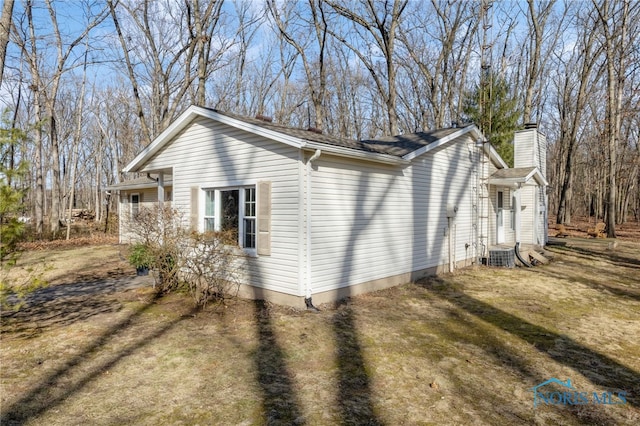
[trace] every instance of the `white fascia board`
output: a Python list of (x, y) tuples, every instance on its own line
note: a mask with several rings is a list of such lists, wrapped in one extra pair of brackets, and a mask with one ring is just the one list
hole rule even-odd
[(133, 172), (137, 172), (141, 170), (145, 162), (149, 160), (154, 155), (172, 138), (191, 122), (197, 115), (193, 107), (189, 107), (186, 111), (181, 114), (176, 120), (146, 147), (128, 164), (121, 170), (126, 173)]
[(536, 166), (527, 176), (526, 179), (527, 181), (533, 177), (534, 177), (537, 182), (542, 186), (549, 186), (548, 182), (538, 169)]
[(309, 141), (291, 136), (272, 130), (223, 115), (207, 109), (200, 108), (202, 115), (233, 127), (274, 140), (299, 149), (322, 150), (323, 152), (332, 153), (336, 155), (357, 158), (385, 163), (398, 164), (407, 163), (399, 158), (391, 155), (365, 152), (347, 148)]
[(338, 156), (358, 159), (387, 164), (407, 164), (410, 162), (402, 158), (387, 154), (373, 153), (331, 145), (311, 142), (306, 142), (302, 147), (303, 149), (314, 150), (319, 149), (325, 153), (330, 153)]
[(525, 181), (521, 178), (500, 178), (496, 179), (494, 178), (490, 178), (489, 180), (489, 184), (494, 186), (507, 187), (514, 188), (514, 189), (518, 187), (518, 184), (522, 184)]
[(386, 154), (370, 153), (347, 148), (312, 142), (291, 136), (218, 113), (208, 109), (196, 106), (191, 106), (182, 114), (164, 131), (123, 169), (124, 173), (141, 171), (146, 162), (150, 159), (174, 137), (198, 116), (206, 117), (218, 122), (300, 149), (319, 149), (336, 155), (389, 164), (407, 164), (409, 160)]
[(305, 141), (301, 139), (259, 126), (237, 119), (223, 115), (211, 110), (195, 106), (190, 108), (196, 109), (198, 114), (205, 117), (210, 118), (221, 123), (258, 135), (280, 142), (293, 147), (300, 148), (304, 145)]
[(514, 187), (518, 185), (518, 184), (531, 185), (529, 182), (532, 178), (541, 186), (548, 186), (548, 182), (546, 180), (542, 175), (536, 167), (528, 175), (524, 177), (512, 178), (489, 178), (489, 184), (493, 185), (502, 186), (509, 186)]
[(488, 150), (488, 154), (490, 158), (498, 168), (509, 168), (509, 167), (496, 150), (491, 144), (486, 144), (489, 146)]
[(462, 136), (467, 133), (472, 132), (470, 133), (477, 138), (485, 139), (479, 130), (475, 125), (470, 125), (459, 130), (449, 135), (429, 144), (414, 151), (409, 153), (402, 157), (405, 160), (410, 161), (415, 158), (439, 147), (457, 138)]
[(139, 189), (146, 189), (155, 188), (159, 185), (158, 184), (150, 183), (146, 183), (144, 184), (140, 184), (126, 185), (115, 187), (106, 187), (105, 190), (116, 191), (130, 190)]

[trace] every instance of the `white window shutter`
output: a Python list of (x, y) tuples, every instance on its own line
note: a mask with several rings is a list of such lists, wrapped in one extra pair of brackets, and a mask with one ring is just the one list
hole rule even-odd
[(257, 241), (257, 254), (267, 256), (271, 255), (271, 181), (260, 181), (257, 185), (257, 200), (258, 204), (257, 223), (258, 230)]
[(199, 204), (198, 205), (199, 193), (200, 191), (198, 186), (191, 187), (190, 206), (190, 223), (192, 231), (198, 231)]

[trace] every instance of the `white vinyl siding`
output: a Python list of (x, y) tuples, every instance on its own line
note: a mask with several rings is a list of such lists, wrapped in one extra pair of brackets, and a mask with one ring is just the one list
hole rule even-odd
[(412, 167), (384, 166), (323, 155), (314, 164), (318, 167), (313, 173), (312, 262), (313, 292), (328, 290), (437, 266), (448, 263), (447, 224), (446, 207), (449, 202), (459, 207), (453, 226), (456, 262), (472, 257), (471, 245), (473, 241), (471, 210), (472, 198), (470, 181), (472, 168), (466, 141), (458, 141), (414, 159)]
[[(547, 223), (548, 214), (547, 210), (548, 200), (544, 188), (529, 185), (522, 188), (522, 199), (521, 203), (523, 208), (521, 215), (521, 239), (524, 243), (544, 245), (546, 241)], [(546, 136), (533, 129), (516, 132), (514, 136), (514, 167), (536, 167), (546, 179)]]
[(535, 227), (534, 222), (535, 200), (535, 186), (528, 185), (521, 188), (521, 212), (522, 210), (521, 219), (521, 241), (524, 243), (531, 244), (535, 243), (535, 235), (534, 231)]
[[(257, 184), (261, 181), (271, 181), (271, 193), (270, 256), (248, 257), (246, 269), (247, 283), (285, 293), (300, 295), (298, 250), (299, 252), (298, 222), (299, 210), (299, 188), (298, 149), (201, 117), (195, 120), (181, 132), (145, 166), (145, 172), (173, 168), (173, 207), (184, 211), (187, 218), (191, 215), (191, 187), (196, 186), (202, 190), (209, 188), (225, 189)], [(198, 229), (204, 231), (204, 192), (201, 190), (201, 198), (197, 207), (202, 212), (198, 216)]]
[(134, 194), (138, 200), (137, 212), (143, 209), (152, 209), (157, 207), (158, 203), (158, 193), (157, 188), (144, 188), (146, 189), (125, 190), (121, 192), (121, 199), (123, 203), (123, 206), (120, 217), (119, 224), (121, 232), (120, 241), (123, 243), (130, 243), (135, 241), (137, 236), (133, 230), (135, 229), (135, 215), (132, 200), (135, 199)]

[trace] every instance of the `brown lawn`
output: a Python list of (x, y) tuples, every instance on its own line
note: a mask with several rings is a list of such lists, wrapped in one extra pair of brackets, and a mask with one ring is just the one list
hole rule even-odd
[[(188, 295), (176, 294), (157, 298), (149, 287), (123, 290), (115, 284), (131, 279), (131, 269), (122, 258), (125, 248), (112, 244), (48, 249), (27, 252), (19, 264), (23, 267), (46, 260), (51, 282), (61, 289), (81, 280), (95, 286), (95, 279), (109, 278), (110, 291), (60, 293), (57, 298), (46, 298), (18, 312), (3, 312), (0, 347), (1, 424), (63, 425), (182, 424), (218, 424), (225, 425), (296, 424), (319, 425), (348, 424), (574, 424), (640, 424), (640, 241), (622, 240), (611, 250), (607, 240), (565, 238), (548, 248), (555, 259), (548, 265), (527, 269), (474, 268), (355, 298), (314, 313), (240, 300), (227, 305), (195, 309)], [(571, 381), (572, 389), (550, 384), (540, 390), (560, 404), (534, 403), (533, 387), (551, 378)]]

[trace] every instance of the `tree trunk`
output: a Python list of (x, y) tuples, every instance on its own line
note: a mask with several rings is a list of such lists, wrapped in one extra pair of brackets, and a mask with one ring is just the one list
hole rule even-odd
[(3, 80), (3, 73), (5, 65), (6, 51), (8, 43), (11, 30), (12, 15), (14, 3), (14, 0), (4, 0), (4, 3), (2, 11), (2, 15), (0, 18), (0, 86)]

